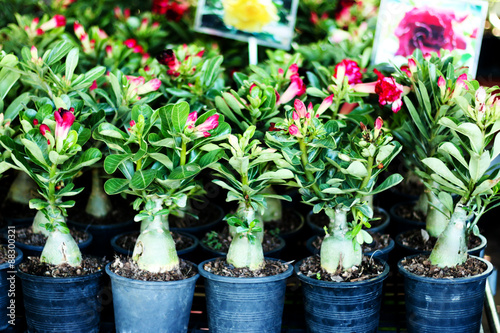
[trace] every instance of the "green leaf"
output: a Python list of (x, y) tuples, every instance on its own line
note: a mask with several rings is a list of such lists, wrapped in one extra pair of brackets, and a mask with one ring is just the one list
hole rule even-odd
[(407, 107), (413, 122), (417, 127), (419, 131), (426, 140), (430, 140), (428, 129), (422, 122), (420, 118), (419, 114), (413, 105), (410, 99), (406, 96), (404, 96), (404, 103)]
[(483, 136), (481, 131), (477, 125), (472, 123), (464, 123), (457, 126), (454, 121), (448, 118), (443, 118), (439, 121), (439, 125), (440, 124), (447, 127), (468, 137), (470, 141), (473, 152), (474, 151), (477, 153), (481, 152), (483, 145)]
[(189, 115), (190, 108), (188, 103), (186, 102), (181, 102), (174, 105), (171, 110), (171, 114), (170, 115), (173, 127), (173, 130), (178, 133), (182, 133), (185, 125), (186, 125), (187, 119)]
[(467, 169), (468, 165), (464, 158), (462, 153), (459, 150), (453, 143), (449, 142), (445, 142), (438, 148), (438, 152), (451, 155), (465, 167), (466, 167)]
[(478, 186), (475, 189), (471, 195), (471, 197), (472, 197), (490, 192), (491, 188), (492, 188), (500, 181), (500, 177), (499, 179), (494, 179), (492, 180), (488, 179), (484, 181)]
[(448, 181), (465, 190), (467, 190), (467, 188), (461, 180), (454, 175), (442, 161), (436, 158), (427, 158), (421, 161), (435, 173), (443, 178)]
[(49, 53), (45, 53), (43, 58), (44, 58), (45, 63), (50, 67), (51, 66), (62, 59), (71, 50), (73, 46), (71, 42), (64, 40), (63, 40), (57, 44)]
[(471, 177), (474, 182), (477, 182), (484, 174), (488, 169), (490, 165), (490, 156), (488, 151), (484, 151), (482, 155), (480, 156), (474, 152), (472, 152), (470, 157), (469, 164), (469, 170)]
[(403, 177), (399, 174), (393, 174), (388, 177), (378, 186), (372, 191), (371, 190), (370, 195), (374, 195), (375, 194), (380, 193), (390, 188), (395, 186), (400, 183), (403, 179)]
[(159, 162), (164, 165), (164, 166), (170, 170), (174, 169), (173, 168), (173, 163), (169, 157), (164, 154), (160, 153), (149, 153), (148, 155), (155, 160)]
[(61, 155), (54, 151), (55, 150), (49, 152), (49, 158), (52, 163), (57, 164), (62, 164), (70, 158), (70, 156), (65, 155)]
[(51, 204), (46, 201), (47, 200), (37, 199), (31, 199), (29, 202), (29, 208), (31, 209), (40, 210), (45, 208), (49, 206)]
[(345, 173), (349, 174), (355, 177), (361, 178), (367, 176), (368, 172), (366, 168), (362, 162), (358, 161), (353, 161), (345, 171)]
[(104, 187), (105, 192), (109, 195), (113, 195), (118, 194), (128, 189), (129, 185), (129, 181), (127, 179), (111, 178), (113, 179), (109, 179), (105, 182)]
[(187, 165), (177, 167), (171, 172), (168, 178), (169, 179), (174, 180), (178, 180), (187, 179), (196, 176), (201, 170), (199, 166), (197, 165), (191, 165), (187, 164)]
[(148, 187), (154, 180), (156, 176), (156, 170), (152, 169), (148, 170), (139, 170), (135, 172), (131, 180), (130, 181), (130, 188), (134, 190), (142, 190)]
[(119, 166), (123, 162), (131, 157), (131, 154), (122, 154), (124, 155), (116, 154), (113, 154), (106, 156), (104, 163), (104, 169), (106, 173), (110, 174), (114, 173)]
[(451, 195), (449, 193), (445, 192), (439, 192), (438, 197), (439, 200), (448, 211), (449, 212), (453, 212), (453, 199)]
[(5, 118), (8, 119), (14, 120), (18, 116), (19, 112), (20, 111), (27, 105), (31, 98), (30, 92), (25, 92), (17, 97), (14, 101), (12, 101), (5, 111)]
[(269, 179), (274, 179), (278, 180), (294, 178), (294, 174), (289, 170), (285, 169), (279, 169), (281, 170), (273, 171), (269, 171), (261, 174), (255, 181), (259, 181)]
[(79, 52), (78, 48), (73, 48), (68, 54), (66, 58), (66, 61), (65, 76), (67, 80), (71, 80), (75, 69), (78, 63), (79, 57)]
[(48, 167), (49, 165), (42, 152), (41, 148), (34, 142), (30, 140), (23, 138), (21, 140), (27, 151), (36, 159), (32, 162), (34, 162), (39, 165)]
[(85, 73), (83, 80), (75, 80), (74, 85), (72, 85), (72, 89), (76, 90), (80, 90), (89, 88), (92, 84), (94, 80), (96, 80), (102, 76), (103, 76), (107, 69), (103, 66), (98, 66)]

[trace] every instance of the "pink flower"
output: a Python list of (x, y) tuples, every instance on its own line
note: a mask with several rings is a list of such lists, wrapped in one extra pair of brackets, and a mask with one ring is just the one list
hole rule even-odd
[(440, 76), (438, 80), (438, 85), (440, 88), (445, 87), (446, 87), (446, 82), (443, 76)]
[(311, 11), (310, 19), (309, 20), (313, 25), (317, 25), (319, 20), (318, 14), (315, 12)]
[[(36, 119), (33, 120), (33, 125), (35, 126), (39, 124), (39, 121)], [(1, 114), (2, 118), (0, 120), (0, 125), (3, 121), (3, 114)]]
[(155, 78), (147, 82), (138, 88), (137, 92), (140, 96), (141, 95), (154, 91), (158, 90), (161, 85), (161, 80)]
[(466, 90), (468, 90), (468, 87), (466, 83), (464, 82), (468, 80), (467, 74), (465, 73), (463, 74), (462, 74), (457, 78), (456, 87), (458, 87), (462, 88)]
[(412, 73), (407, 65), (402, 65), (400, 68), (408, 77), (409, 78), (411, 79), (412, 77)]
[(332, 94), (324, 99), (323, 101), (316, 112), (316, 116), (317, 118), (329, 108), (333, 103), (333, 99), (334, 95)]
[(170, 20), (174, 21), (179, 22), (189, 8), (189, 2), (184, 0), (153, 0), (152, 8), (152, 12), (157, 14), (164, 15)]
[(451, 51), (457, 49), (466, 49), (466, 40), (453, 30), (453, 26), (454, 22), (461, 22), (468, 16), (458, 19), (452, 11), (441, 10), (431, 7), (423, 6), (421, 7), (416, 7), (406, 13), (404, 17), (396, 28), (395, 33), (399, 40), (399, 48), (395, 55), (401, 55), (405, 57), (410, 56), (416, 48), (420, 49), (424, 54), (434, 51), (438, 51), (443, 48)]
[(82, 25), (75, 21), (74, 24), (74, 30), (75, 34), (78, 38), (78, 39), (82, 40), (84, 36), (85, 35), (86, 35), (85, 31)]
[(136, 122), (133, 120), (132, 120), (129, 122), (130, 126), (131, 127), (132, 127), (136, 125)]
[(107, 36), (106, 32), (99, 28), (97, 32), (100, 39), (104, 39), (108, 38), (108, 34)]
[(41, 30), (46, 31), (59, 27), (65, 26), (66, 24), (66, 20), (65, 16), (61, 15), (55, 15), (53, 18), (46, 22), (41, 25), (40, 28)]
[(380, 116), (375, 120), (374, 129), (374, 136), (376, 139), (379, 135), (383, 125), (383, 120)]
[(136, 53), (143, 53), (144, 51), (143, 47), (140, 45), (135, 45), (137, 46), (133, 47), (133, 52)]
[(207, 118), (207, 120), (203, 123), (195, 127), (195, 130), (201, 132), (206, 132), (206, 131), (215, 129), (218, 125), (219, 123), (218, 121), (219, 117), (218, 113)]
[(401, 109), (402, 104), (403, 86), (397, 83), (394, 78), (390, 77), (385, 77), (381, 80), (377, 81), (375, 88), (375, 92), (379, 97), (379, 102), (381, 105), (392, 104), (392, 109), (395, 114)]
[(92, 84), (89, 88), (89, 91), (93, 91), (93, 90), (97, 89), (97, 83), (95, 79)]
[(338, 63), (335, 67), (334, 77), (338, 79), (337, 75), (341, 76), (339, 77), (347, 76), (349, 85), (357, 84), (362, 82), (362, 74), (359, 66), (357, 62), (349, 59), (345, 59)]
[(417, 72), (417, 66), (416, 62), (413, 58), (409, 58), (408, 61), (408, 65), (409, 69), (412, 74), (416, 72)]
[(294, 103), (294, 107), (297, 112), (298, 116), (301, 118), (305, 118), (307, 113), (307, 111), (305, 105), (301, 100), (297, 99), (295, 99)]
[(68, 110), (60, 108), (54, 112), (54, 118), (56, 122), (55, 135), (57, 150), (60, 151), (63, 146), (64, 141), (67, 137), (71, 127), (75, 120), (74, 112), (74, 108), (71, 108)]
[(107, 45), (105, 49), (107, 57), (111, 58), (112, 57), (113, 47), (111, 45)]
[(50, 139), (48, 137), (47, 132), (50, 133), (50, 129), (46, 124), (42, 124), (41, 126), (40, 124), (39, 130), (43, 137), (44, 136), (47, 140), (47, 144), (50, 145)]
[(191, 129), (195, 127), (194, 126), (196, 122), (198, 117), (197, 116), (197, 112), (193, 112), (188, 115), (188, 117), (186, 123), (187, 128)]
[(128, 39), (123, 42), (124, 46), (125, 45), (129, 48), (133, 48), (137, 45), (137, 41), (134, 39)]
[(295, 125), (290, 125), (288, 131), (289, 129), (289, 134), (295, 136), (300, 136), (300, 133), (298, 127)]
[(181, 64), (177, 58), (173, 50), (171, 49), (167, 49), (162, 52), (157, 58), (158, 62), (168, 67), (167, 73), (168, 75), (179, 76), (178, 68), (179, 69)]
[(295, 74), (291, 76), (291, 82), (289, 86), (281, 96), (278, 102), (277, 101), (277, 105), (279, 105), (287, 103), (294, 98), (294, 97), (303, 95), (306, 91), (306, 87), (301, 79), (298, 74)]
[(295, 63), (291, 65), (290, 65), (289, 69), (288, 69), (286, 77), (289, 78), (290, 78), (294, 75), (297, 75), (299, 69), (297, 64)]

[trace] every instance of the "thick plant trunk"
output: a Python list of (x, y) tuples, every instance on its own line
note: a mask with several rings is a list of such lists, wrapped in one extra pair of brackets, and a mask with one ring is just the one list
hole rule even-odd
[[(426, 221), (426, 229), (429, 235), (435, 237), (439, 237), (445, 229), (449, 222), (449, 220), (447, 216), (443, 214), (429, 203), (428, 207)], [(444, 210), (443, 206), (437, 197), (432, 193), (430, 193), (430, 203), (431, 203), (442, 210)]]
[[(259, 231), (254, 231), (253, 234), (258, 240), (261, 244), (263, 242), (264, 232), (264, 225), (262, 221), (258, 218), (258, 214), (256, 212), (253, 208), (247, 208), (243, 202), (239, 207), (237, 213), (238, 217), (243, 220), (247, 221), (249, 223), (254, 220), (257, 219), (256, 227), (259, 227), (263, 230)], [(235, 226), (229, 226), (229, 233), (234, 240), (237, 234)]]
[(34, 198), (34, 193), (36, 193), (37, 188), (37, 184), (31, 179), (29, 175), (22, 171), (18, 171), (17, 175), (10, 188), (5, 201), (10, 201), (16, 203), (28, 206), (30, 199)]
[(362, 250), (360, 245), (347, 238), (346, 234), (348, 230), (347, 219), (347, 211), (342, 208), (336, 208), (334, 215), (331, 210), (326, 214), (332, 219), (333, 215), (334, 219), (331, 223), (332, 227), (330, 230), (331, 234), (326, 236), (323, 241), (320, 251), (321, 267), (329, 273), (334, 274), (340, 269), (344, 271), (355, 265), (360, 265), (362, 261)]
[(112, 209), (112, 205), (108, 196), (104, 191), (102, 181), (100, 177), (100, 173), (98, 168), (92, 168), (92, 180), (91, 193), (88, 200), (86, 207), (86, 213), (96, 218), (103, 218), (107, 216)]
[(50, 222), (43, 213), (42, 211), (38, 211), (34, 218), (32, 226), (33, 233), (38, 234), (42, 234), (48, 237), (50, 233), (45, 227), (44, 225)]
[[(230, 245), (227, 256), (227, 262), (237, 268), (247, 267), (251, 270), (255, 270), (264, 266), (264, 256), (261, 242), (255, 234), (256, 238), (253, 242), (246, 236), (248, 235), (235, 234)], [(251, 208), (246, 208), (243, 210), (239, 210), (238, 213), (240, 219), (244, 219), (249, 223), (255, 219), (255, 211)]]
[(465, 263), (467, 259), (467, 237), (466, 232), (467, 212), (462, 207), (457, 205), (449, 223), (439, 237), (429, 258), (432, 264), (441, 267), (451, 267)]
[[(179, 261), (176, 250), (174, 241), (169, 231), (165, 228), (162, 216), (157, 215), (145, 228), (138, 237), (133, 252), (132, 259), (138, 264), (139, 268), (154, 273), (161, 273), (177, 269), (179, 268)], [(155, 203), (154, 214), (162, 209), (162, 200), (158, 198), (154, 199)]]
[[(274, 221), (282, 221), (282, 207), (281, 200), (274, 198), (267, 198), (265, 199), (267, 207), (261, 215), (259, 212), (259, 218), (263, 223)], [(272, 194), (277, 194), (270, 185), (259, 193)]]
[[(56, 228), (51, 232), (49, 234), (41, 255), (41, 262), (43, 262), (55, 265), (60, 265), (66, 263), (74, 267), (81, 265), (82, 255), (76, 242), (69, 233), (63, 233)], [(64, 220), (60, 220), (53, 223), (56, 223), (65, 226), (66, 224)]]

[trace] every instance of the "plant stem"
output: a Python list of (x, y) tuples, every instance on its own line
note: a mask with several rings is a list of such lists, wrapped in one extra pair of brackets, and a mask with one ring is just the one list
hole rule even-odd
[(314, 176), (311, 171), (307, 169), (307, 165), (309, 164), (306, 143), (305, 143), (303, 138), (299, 138), (298, 140), (301, 152), (301, 157), (302, 165), (304, 169), (307, 180), (313, 184), (311, 186), (315, 193), (317, 197), (321, 199), (323, 198), (323, 194), (320, 190), (315, 182)]
[(182, 138), (181, 148), (180, 163), (181, 166), (185, 165), (186, 161), (186, 143), (184, 139)]
[(369, 156), (367, 162), (368, 160), (367, 169), (367, 174), (364, 178), (359, 188), (359, 190), (363, 190), (368, 184), (372, 175), (373, 164), (374, 158), (373, 156)]

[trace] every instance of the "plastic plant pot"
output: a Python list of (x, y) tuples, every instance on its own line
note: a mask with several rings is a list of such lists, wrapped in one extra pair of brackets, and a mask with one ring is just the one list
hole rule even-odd
[[(8, 308), (10, 305), (10, 299), (9, 294), (10, 285), (16, 281), (11, 279), (16, 277), (15, 275), (7, 273), (10, 271), (14, 271), (16, 269), (11, 267), (11, 263), (7, 261), (0, 265), (0, 310), (0, 330), (6, 329), (9, 325), (9, 321), (11, 318), (7, 315), (11, 312)], [(20, 249), (16, 249), (17, 254), (14, 260), (13, 264), (16, 268), (21, 261), (23, 257), (23, 253)], [(7, 244), (2, 246), (7, 247)]]
[(21, 279), (28, 332), (42, 332), (93, 333), (99, 332), (101, 305), (98, 299), (98, 295), (101, 289), (103, 270), (89, 275), (62, 278), (37, 276), (18, 271), (17, 275)]
[[(114, 309), (116, 333), (129, 332), (168, 332), (183, 333), (187, 332), (189, 319), (196, 281), (199, 277), (199, 274), (184, 280), (172, 281), (142, 281), (120, 276), (114, 273), (110, 269), (111, 263), (106, 266), (106, 273), (111, 277)], [(196, 266), (192, 264), (195, 270)]]
[(404, 276), (406, 315), (408, 332), (413, 333), (435, 332), (448, 333), (471, 333), (480, 332), (481, 321), (485, 290), (486, 280), (493, 270), (492, 264), (481, 258), (473, 257), (485, 263), (489, 267), (482, 274), (470, 277), (449, 279), (439, 279), (419, 276), (409, 272), (402, 266), (402, 260), (398, 264), (399, 272)]
[(352, 282), (341, 282), (323, 281), (308, 277), (300, 272), (299, 268), (303, 261), (302, 260), (295, 264), (295, 272), (302, 283), (304, 302), (305, 318), (308, 332), (315, 333), (353, 333), (351, 332), (376, 333), (378, 330), (378, 326), (382, 295), (382, 289), (383, 281), (387, 278), (389, 271), (389, 265), (382, 260), (375, 259), (385, 266), (382, 273), (376, 277), (364, 281)]
[(414, 229), (426, 229), (426, 223), (422, 221), (413, 220), (405, 218), (400, 216), (396, 213), (399, 207), (408, 205), (412, 206), (416, 203), (413, 201), (404, 201), (406, 202), (401, 202), (394, 205), (390, 208), (389, 213), (390, 217), (393, 222), (393, 226), (397, 234)]
[[(205, 279), (205, 284), (208, 320), (210, 332), (217, 333), (234, 333), (238, 332), (257, 333), (281, 333), (281, 326), (287, 278), (292, 274), (294, 268), (290, 265), (285, 272), (272, 276), (252, 278), (241, 278), (220, 276), (206, 271), (203, 266), (214, 258), (203, 262), (198, 265), (199, 272)], [(266, 258), (271, 261), (278, 259)]]

